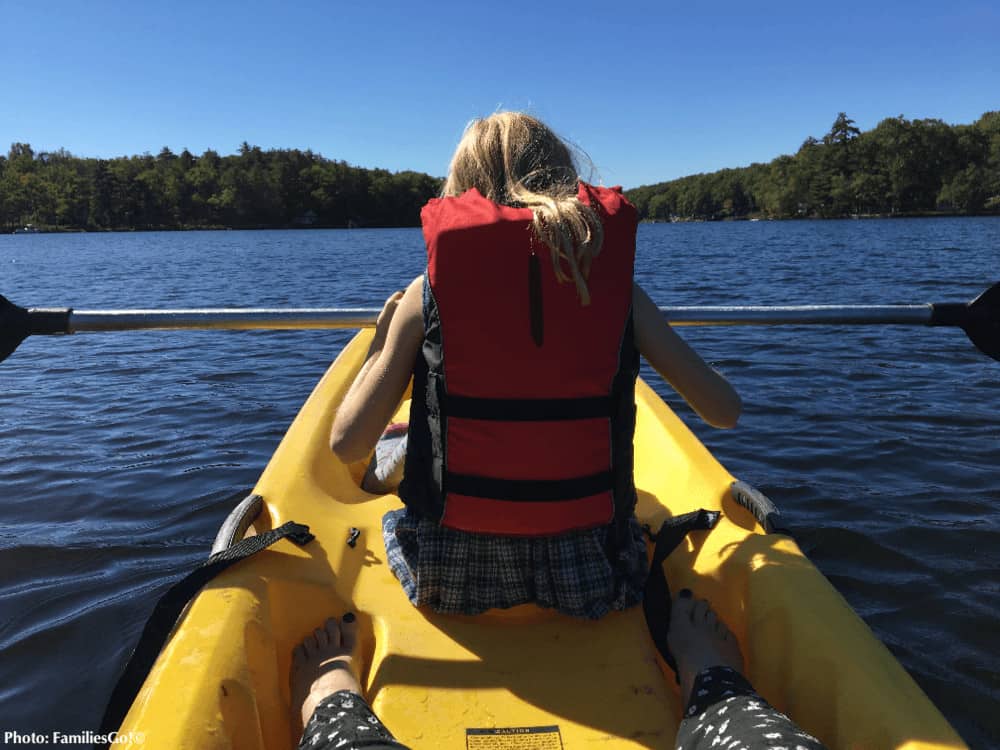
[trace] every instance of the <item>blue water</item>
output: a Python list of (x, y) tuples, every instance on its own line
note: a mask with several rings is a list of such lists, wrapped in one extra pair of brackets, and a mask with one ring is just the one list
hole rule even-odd
[[(29, 338), (0, 369), (0, 729), (70, 732), (96, 728), (106, 697), (159, 592), (205, 556), (219, 522), (258, 476), (305, 397), (350, 334), (338, 332), (134, 332)], [(681, 334), (736, 385), (746, 409), (737, 430), (708, 429), (652, 373), (644, 373), (733, 473), (761, 488), (779, 505), (804, 548), (974, 748), (1000, 745), (1000, 658), (996, 644), (1000, 614), (1000, 363), (984, 358), (958, 330), (892, 327), (685, 328)], [(419, 229), (0, 236), (0, 293), (25, 306), (96, 308), (205, 306), (375, 306), (421, 271), (422, 243)], [(662, 304), (900, 303), (968, 300), (1000, 278), (1000, 219), (936, 219), (809, 222), (645, 225), (640, 228), (637, 273), (640, 283)]]

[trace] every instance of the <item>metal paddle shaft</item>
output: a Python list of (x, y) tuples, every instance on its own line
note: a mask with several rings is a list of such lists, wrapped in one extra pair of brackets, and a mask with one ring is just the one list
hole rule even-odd
[[(69, 330), (56, 332), (193, 329), (334, 329), (372, 327), (380, 310), (376, 308), (342, 309), (338, 308), (266, 309), (105, 310), (71, 310), (66, 324)], [(808, 324), (930, 324), (934, 306), (927, 304), (894, 306), (664, 307), (659, 308), (672, 324), (684, 326)]]
[(892, 324), (915, 325), (930, 325), (934, 306), (930, 304), (912, 305), (882, 305), (878, 306), (852, 305), (752, 306), (687, 306), (659, 308), (671, 324), (677, 326), (793, 325), (883, 325)]
[(327, 308), (295, 308), (277, 309), (255, 308), (216, 308), (211, 309), (143, 310), (70, 310), (67, 324), (69, 333), (89, 331), (162, 330), (197, 329), (204, 330), (261, 330), (347, 329), (373, 327), (380, 309), (366, 308), (351, 309)]
[[(0, 296), (0, 362), (10, 354), (26, 336), (34, 334), (66, 334), (88, 331), (154, 330), (347, 329), (373, 326), (380, 310), (376, 308), (225, 309), (119, 310), (23, 309)], [(672, 325), (687, 326), (780, 325), (920, 325), (961, 327), (980, 351), (1000, 361), (1000, 282), (968, 303), (888, 305), (718, 306), (660, 307)]]

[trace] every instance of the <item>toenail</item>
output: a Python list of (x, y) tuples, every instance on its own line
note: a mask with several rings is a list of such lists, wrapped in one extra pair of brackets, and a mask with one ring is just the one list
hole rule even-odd
[(684, 598), (692, 598), (692, 590), (685, 588), (679, 591), (679, 597)]
[(343, 615), (342, 621), (345, 623), (351, 623), (355, 621), (355, 616), (352, 612), (348, 612)]

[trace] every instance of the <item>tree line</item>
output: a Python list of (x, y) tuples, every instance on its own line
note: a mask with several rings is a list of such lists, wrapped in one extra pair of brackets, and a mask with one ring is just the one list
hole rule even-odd
[[(211, 149), (196, 157), (185, 149), (179, 155), (164, 147), (158, 154), (105, 159), (81, 158), (62, 150), (36, 153), (29, 144), (13, 143), (6, 157), (0, 155), (0, 228), (8, 231), (31, 223), (43, 229), (132, 229), (396, 226), (418, 226), (420, 207), (440, 191), (442, 179), (416, 172), (361, 168), (298, 149), (265, 151), (244, 141), (235, 155), (221, 156)], [(625, 192), (647, 220), (825, 217), (860, 215), (970, 214), (1000, 213), (1000, 112), (988, 112), (971, 125), (949, 125), (937, 119), (887, 118), (865, 133), (843, 112), (822, 139), (808, 137), (794, 156), (782, 155), (768, 163), (689, 176)]]
[(949, 125), (937, 119), (886, 118), (870, 131), (862, 132), (844, 112), (839, 114), (828, 133), (820, 139), (808, 137), (794, 156), (780, 156), (769, 163), (696, 175), (626, 191), (644, 219), (661, 221), (691, 219), (712, 220), (755, 217), (780, 218), (811, 217), (829, 218), (865, 215), (977, 214), (1000, 213), (1000, 111), (984, 113), (973, 125)]
[(88, 230), (287, 227), (418, 226), (420, 208), (440, 191), (442, 180), (422, 173), (361, 168), (325, 158), (308, 150), (264, 150), (244, 142), (235, 155), (221, 156), (211, 149), (196, 157), (185, 149), (179, 155), (164, 147), (158, 154), (104, 159), (76, 157), (64, 150), (36, 153), (29, 144), (13, 143), (6, 157), (0, 155), (0, 226), (9, 230), (29, 224), (45, 229), (84, 229)]

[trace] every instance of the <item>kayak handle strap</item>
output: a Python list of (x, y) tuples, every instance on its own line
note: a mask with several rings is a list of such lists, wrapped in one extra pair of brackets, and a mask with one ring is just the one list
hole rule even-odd
[(763, 493), (748, 483), (741, 480), (735, 480), (731, 485), (731, 493), (734, 500), (740, 505), (750, 511), (767, 534), (776, 533), (791, 536), (791, 532), (782, 525), (781, 516), (775, 504)]
[[(98, 734), (108, 736), (119, 728), (181, 613), (194, 596), (204, 585), (231, 566), (265, 549), (282, 539), (288, 539), (299, 546), (304, 546), (314, 538), (307, 526), (290, 521), (277, 528), (240, 541), (226, 549), (211, 555), (207, 560), (170, 587), (157, 603), (143, 630), (137, 645), (128, 660), (111, 694)], [(94, 748), (108, 748), (108, 743), (97, 743)]]
[(209, 557), (228, 549), (243, 540), (248, 530), (263, 508), (263, 498), (256, 494), (250, 494), (231, 511), (220, 527), (211, 549)]

